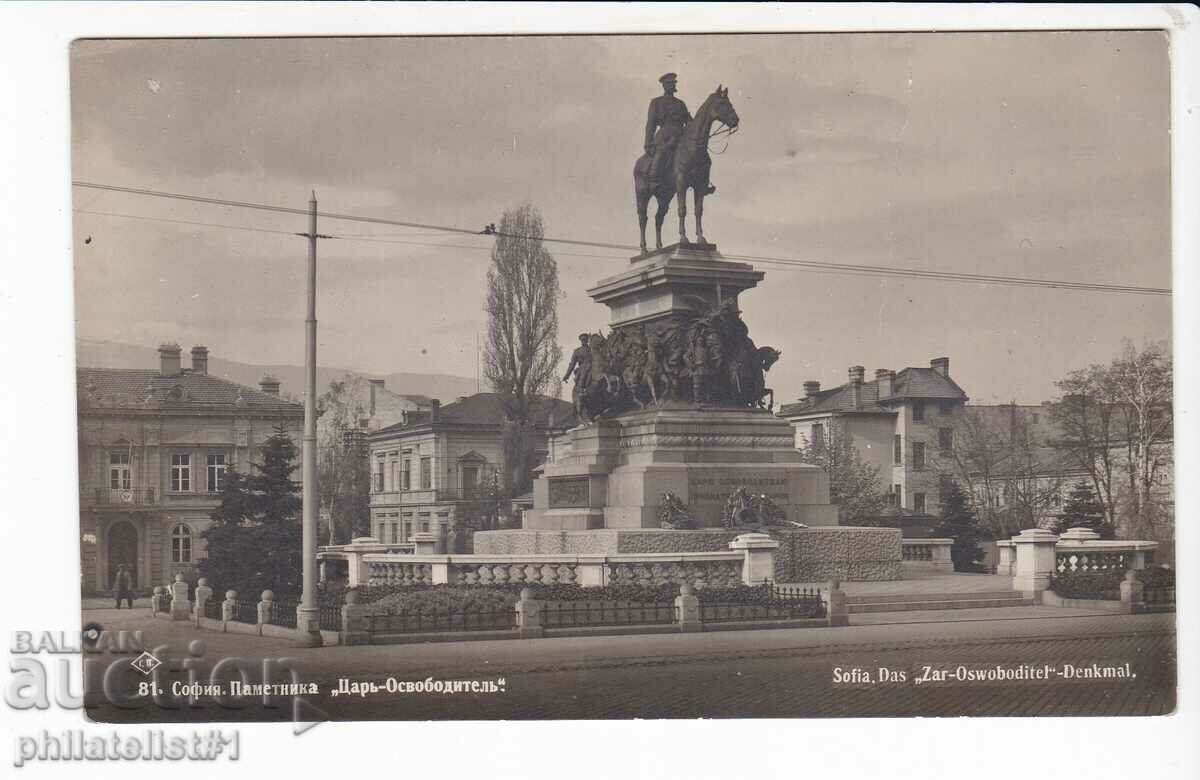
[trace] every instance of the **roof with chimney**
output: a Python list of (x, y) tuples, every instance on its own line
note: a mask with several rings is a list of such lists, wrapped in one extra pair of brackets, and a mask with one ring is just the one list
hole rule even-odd
[[(374, 432), (372, 437), (430, 425), (432, 421), (437, 426), (500, 426), (504, 418), (504, 409), (500, 395), (492, 392), (484, 392), (461, 398), (454, 402), (437, 408), (436, 421), (432, 420), (433, 411), (408, 412), (404, 422), (394, 424)], [(576, 423), (573, 405), (563, 400), (540, 395), (534, 420), (535, 427), (543, 429), (550, 427), (551, 417), (555, 428), (573, 427)]]
[(849, 383), (830, 389), (817, 391), (795, 403), (781, 405), (779, 415), (785, 417), (798, 416), (819, 413), (895, 413), (894, 404), (910, 400), (952, 400), (965, 402), (968, 397), (961, 387), (946, 373), (932, 367), (909, 367), (896, 372), (892, 380), (892, 392), (880, 397), (880, 378), (870, 381), (864, 381), (859, 384), (860, 402), (855, 404), (853, 384)]

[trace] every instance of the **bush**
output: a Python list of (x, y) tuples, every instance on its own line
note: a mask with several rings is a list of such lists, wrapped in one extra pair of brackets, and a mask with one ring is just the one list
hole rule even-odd
[(1053, 576), (1050, 583), (1050, 589), (1063, 598), (1111, 600), (1120, 600), (1120, 584), (1124, 576), (1121, 572), (1067, 572)]
[(1146, 589), (1171, 589), (1175, 588), (1175, 573), (1174, 569), (1163, 567), (1155, 567), (1137, 571), (1137, 579), (1143, 584)]

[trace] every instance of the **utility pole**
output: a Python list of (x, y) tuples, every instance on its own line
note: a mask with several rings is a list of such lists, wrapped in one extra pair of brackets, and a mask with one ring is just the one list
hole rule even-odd
[(307, 273), (307, 311), (305, 323), (306, 346), (305, 363), (305, 412), (302, 448), (302, 531), (303, 565), (302, 598), (297, 611), (296, 643), (303, 647), (316, 647), (322, 644), (319, 626), (319, 611), (316, 601), (316, 546), (318, 503), (316, 427), (316, 357), (317, 335), (316, 304), (316, 273), (317, 239), (328, 237), (317, 234), (317, 200), (313, 190), (309, 203), (309, 231), (302, 234), (309, 242)]

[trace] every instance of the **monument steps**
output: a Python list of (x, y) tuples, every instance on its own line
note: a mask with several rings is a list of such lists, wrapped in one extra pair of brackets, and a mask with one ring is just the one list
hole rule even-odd
[(1000, 607), (1010, 607), (1031, 606), (1036, 603), (1034, 599), (1026, 597), (1020, 592), (1012, 591), (996, 591), (998, 592), (900, 594), (847, 596), (847, 606), (850, 614), (931, 610), (943, 610)]

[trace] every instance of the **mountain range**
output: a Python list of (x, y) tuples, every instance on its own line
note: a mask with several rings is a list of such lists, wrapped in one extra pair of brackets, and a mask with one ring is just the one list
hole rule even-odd
[[(477, 390), (476, 379), (452, 375), (397, 372), (384, 375), (371, 374), (350, 369), (318, 365), (317, 371), (318, 393), (325, 391), (331, 381), (339, 379), (348, 374), (374, 379), (384, 379), (386, 388), (396, 393), (423, 395), (449, 402), (461, 396), (474, 394)], [(98, 340), (76, 339), (77, 366), (100, 368), (156, 368), (159, 364), (158, 348)], [(257, 387), (259, 379), (269, 373), (281, 381), (281, 392), (302, 397), (304, 384), (304, 366), (281, 364), (250, 364), (224, 359), (210, 351), (208, 365), (208, 373), (250, 387)], [(190, 366), (190, 346), (184, 345), (182, 361), (184, 367)]]

